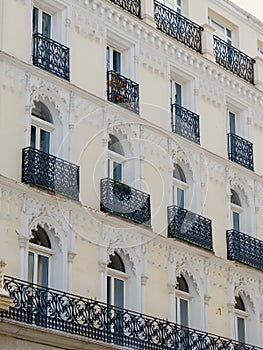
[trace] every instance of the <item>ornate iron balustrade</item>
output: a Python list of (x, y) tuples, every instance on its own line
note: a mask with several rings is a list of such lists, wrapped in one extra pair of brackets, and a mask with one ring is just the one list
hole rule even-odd
[(254, 171), (253, 152), (253, 143), (252, 143), (241, 137), (232, 133), (228, 133), (228, 159), (237, 163), (245, 167), (250, 170)]
[(220, 38), (214, 35), (214, 53), (216, 58), (216, 62), (223, 67), (236, 75), (254, 85), (254, 66), (255, 60)]
[(107, 72), (107, 97), (109, 101), (119, 105), (139, 115), (139, 85), (133, 81), (119, 74), (112, 70)]
[(67, 47), (39, 33), (33, 34), (33, 63), (34, 65), (43, 69), (57, 76), (70, 81), (70, 60), (69, 62), (70, 56), (70, 49)]
[(262, 241), (241, 232), (234, 230), (226, 230), (227, 238), (227, 259), (235, 261), (240, 262), (258, 269), (263, 270), (263, 243)]
[(211, 220), (187, 210), (174, 205), (169, 207), (167, 212), (168, 216), (168, 238), (175, 238), (187, 241), (195, 245), (200, 246), (208, 250), (213, 251), (212, 232), (212, 225)]
[(110, 0), (110, 1), (119, 6), (130, 13), (140, 18), (140, 0)]
[(114, 180), (109, 178), (105, 178), (101, 180), (100, 188), (101, 192), (101, 211), (119, 216), (129, 220), (140, 224), (151, 225), (151, 212), (150, 195), (129, 186), (123, 183)]
[(191, 111), (181, 106), (176, 104), (172, 104), (171, 106), (172, 126), (172, 131), (182, 136), (191, 141), (195, 142), (199, 144), (200, 142), (199, 116)]
[(203, 31), (203, 27), (202, 27), (188, 19), (187, 18), (155, 0), (154, 1), (154, 17), (156, 24), (156, 28), (166, 34), (194, 50), (201, 53), (202, 49), (201, 36), (201, 32)]
[(75, 200), (79, 200), (79, 166), (33, 148), (29, 147), (23, 149), (22, 160), (22, 182), (26, 184), (33, 185), (58, 193)]
[(15, 320), (20, 322), (81, 336), (103, 342), (112, 343), (133, 349), (158, 350), (190, 349), (201, 350), (207, 349), (216, 350), (261, 350), (263, 349), (252, 345), (244, 344), (227, 338), (178, 325), (174, 323), (125, 309), (118, 308), (98, 301), (60, 291), (31, 284), (5, 275), (4, 280), (4, 288), (13, 299), (13, 304), (8, 311), (2, 313), (0, 317)]

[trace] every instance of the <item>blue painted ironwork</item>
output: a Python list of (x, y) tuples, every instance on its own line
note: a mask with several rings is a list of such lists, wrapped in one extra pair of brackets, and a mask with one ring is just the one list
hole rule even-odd
[(139, 115), (139, 84), (127, 78), (112, 70), (107, 72), (107, 97), (109, 101), (118, 104), (122, 107), (127, 109)]
[(200, 142), (199, 115), (181, 106), (176, 104), (172, 104), (171, 107), (172, 129), (172, 131), (184, 137), (189, 140), (199, 144)]
[(57, 76), (70, 81), (70, 49), (62, 44), (51, 39), (39, 33), (35, 33), (33, 36), (33, 64)]
[(213, 251), (212, 232), (212, 224), (211, 220), (192, 212), (177, 206), (173, 205), (168, 207), (167, 213), (168, 217), (168, 238), (175, 238), (187, 241), (195, 245), (199, 246), (208, 250)]
[(26, 184), (33, 185), (40, 187), (65, 196), (75, 200), (79, 200), (79, 166), (76, 165), (36, 149), (29, 147), (23, 149), (22, 160), (22, 182)]
[(228, 159), (237, 163), (245, 167), (250, 170), (254, 171), (253, 150), (253, 143), (249, 142), (248, 140), (244, 139), (241, 137), (232, 133), (228, 133)]
[(202, 49), (201, 32), (203, 31), (203, 27), (202, 27), (180, 14), (168, 7), (154, 0), (154, 17), (156, 24), (156, 28), (166, 34), (194, 50), (201, 53)]
[(110, 0), (110, 1), (119, 6), (130, 13), (138, 17), (140, 17), (140, 0)]
[(173, 350), (177, 349), (214, 350), (257, 350), (262, 349), (253, 345), (245, 344), (220, 336), (181, 326), (172, 322), (132, 311), (105, 304), (95, 300), (36, 285), (10, 277), (4, 276), (4, 288), (13, 299), (13, 303), (9, 310), (0, 314), (3, 319), (11, 319), (16, 321), (71, 334), (80, 336), (102, 342), (115, 344), (134, 349), (155, 350)]
[(214, 53), (216, 58), (216, 62), (223, 67), (243, 79), (252, 84), (254, 84), (254, 66), (255, 60), (239, 50), (233, 46), (222, 39), (214, 35)]
[(105, 178), (101, 180), (100, 188), (101, 190), (101, 211), (119, 216), (136, 223), (148, 225), (151, 225), (151, 210), (150, 195), (129, 186), (123, 183), (114, 180), (109, 178)]
[(260, 240), (250, 236), (244, 233), (234, 230), (226, 230), (227, 240), (227, 259), (235, 261), (240, 262), (258, 269), (263, 270), (263, 242)]

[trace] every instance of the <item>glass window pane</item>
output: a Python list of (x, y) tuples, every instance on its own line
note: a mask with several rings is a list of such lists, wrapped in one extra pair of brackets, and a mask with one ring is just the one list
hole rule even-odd
[(124, 306), (124, 281), (116, 278), (114, 280), (114, 304), (115, 306), (123, 308)]
[(230, 133), (236, 134), (236, 121), (235, 114), (231, 112), (229, 112), (229, 117), (230, 129)]
[(28, 281), (32, 283), (34, 282), (34, 253), (30, 252), (29, 251), (28, 258)]
[(50, 38), (51, 36), (51, 16), (48, 14), (44, 12), (42, 14), (42, 34), (47, 37)]
[(176, 83), (175, 82), (176, 88), (176, 104), (181, 106), (182, 104), (182, 86), (180, 84)]
[(238, 341), (245, 343), (245, 320), (243, 318), (239, 317), (237, 317), (237, 327), (238, 337)]
[(35, 126), (31, 126), (31, 130), (30, 143), (31, 147), (36, 148), (37, 148), (36, 141), (36, 128)]
[(33, 34), (37, 33), (38, 31), (38, 10), (35, 6), (33, 9)]
[(235, 212), (233, 212), (233, 229), (237, 231), (240, 231), (240, 226), (239, 213)]
[(120, 52), (119, 52), (115, 50), (113, 50), (113, 69), (116, 73), (117, 72), (121, 73), (121, 56)]
[(112, 279), (110, 276), (107, 276), (107, 302), (108, 304), (112, 304)]
[(110, 49), (107, 45), (106, 54), (106, 59), (107, 67), (107, 71), (111, 70), (110, 63)]
[(177, 206), (182, 207), (180, 208), (184, 208), (184, 190), (179, 188), (177, 188)]
[(180, 311), (181, 321), (181, 325), (188, 327), (188, 301), (183, 299), (180, 299)]
[(48, 287), (48, 275), (49, 263), (49, 259), (48, 257), (39, 255), (38, 258), (38, 278), (37, 283), (45, 287)]
[(50, 134), (49, 132), (42, 129), (40, 131), (40, 151), (42, 151), (46, 153), (49, 153), (50, 138)]
[(114, 169), (113, 170), (113, 179), (117, 181), (122, 181), (122, 165), (121, 163), (113, 162)]

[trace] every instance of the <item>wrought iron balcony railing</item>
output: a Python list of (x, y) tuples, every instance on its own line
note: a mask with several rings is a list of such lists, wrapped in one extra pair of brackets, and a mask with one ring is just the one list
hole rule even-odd
[(23, 149), (22, 160), (22, 182), (26, 184), (33, 185), (58, 193), (75, 200), (79, 200), (79, 166), (33, 148), (29, 147)]
[(212, 232), (212, 224), (211, 220), (187, 210), (174, 205), (169, 207), (167, 212), (168, 216), (168, 238), (175, 238), (187, 241), (195, 245), (199, 246), (208, 250), (213, 251)]
[(252, 84), (254, 84), (254, 64), (256, 61), (252, 58), (248, 56), (233, 46), (220, 38), (214, 35), (214, 53), (216, 58), (216, 62), (223, 67), (243, 79)]
[(203, 27), (202, 27), (188, 19), (187, 18), (155, 0), (154, 1), (154, 16), (156, 24), (156, 28), (166, 34), (194, 50), (201, 53), (202, 49), (201, 38), (201, 32), (203, 31)]
[(70, 49), (67, 47), (39, 33), (35, 33), (33, 36), (33, 64), (57, 76), (70, 81)]
[(148, 225), (151, 226), (151, 210), (150, 195), (129, 186), (123, 183), (114, 180), (109, 178), (105, 178), (101, 180), (100, 188), (101, 192), (101, 211), (119, 216), (136, 223)]
[(227, 236), (227, 259), (235, 261), (254, 267), (258, 269), (263, 270), (263, 242), (260, 240), (238, 231), (234, 230), (229, 230), (226, 232)]
[(138, 17), (140, 17), (140, 0), (110, 0), (110, 1), (119, 6), (130, 13)]
[(253, 143), (252, 143), (241, 137), (232, 133), (228, 133), (228, 159), (237, 163), (245, 167), (250, 170), (254, 171), (253, 150)]
[(109, 305), (87, 298), (52, 289), (46, 288), (28, 283), (5, 275), (4, 280), (4, 288), (13, 299), (13, 303), (9, 310), (2, 313), (0, 317), (4, 319), (11, 319), (18, 322), (30, 324), (41, 327), (84, 337), (107, 343), (111, 343), (125, 347), (141, 350), (160, 350), (191, 349), (202, 350), (206, 349), (221, 350), (262, 350), (261, 348), (239, 342), (216, 335), (185, 327), (179, 325), (165, 320)]
[(118, 104), (122, 107), (127, 109), (139, 115), (139, 84), (127, 78), (112, 70), (107, 72), (107, 97), (109, 101)]
[(200, 142), (199, 116), (191, 111), (181, 106), (176, 104), (172, 104), (171, 106), (172, 128), (172, 132), (174, 132), (182, 136), (191, 141), (195, 142), (199, 144)]

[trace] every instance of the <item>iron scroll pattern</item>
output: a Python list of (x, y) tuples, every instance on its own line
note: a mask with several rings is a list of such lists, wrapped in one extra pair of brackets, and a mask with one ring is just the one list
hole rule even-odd
[(263, 242), (257, 239), (246, 234), (235, 230), (229, 230), (226, 232), (227, 238), (227, 258), (230, 260), (240, 262), (250, 266), (258, 269), (263, 270)]
[(200, 53), (201, 53), (202, 49), (201, 31), (202, 32), (204, 28), (195, 23), (168, 7), (154, 0), (154, 17), (156, 24), (156, 28), (166, 34), (187, 46), (188, 47)]
[(200, 144), (200, 134), (199, 119), (199, 115), (198, 115), (187, 109), (181, 106), (176, 104), (172, 104), (171, 107), (172, 128), (172, 132), (174, 132), (189, 140), (194, 142)]
[(168, 238), (175, 238), (183, 240), (211, 251), (213, 251), (212, 230), (212, 224), (211, 220), (192, 212), (177, 206), (173, 205), (168, 207), (167, 211), (168, 217)]
[(221, 66), (230, 71), (241, 78), (254, 85), (254, 64), (256, 61), (230, 44), (218, 37), (214, 35), (214, 54), (216, 58), (216, 62)]
[(38, 186), (38, 187), (49, 190), (58, 194), (61, 194), (73, 200), (79, 200), (79, 166), (33, 148), (29, 147), (23, 149), (22, 156), (22, 182), (26, 184)]
[(35, 33), (33, 36), (33, 64), (63, 79), (70, 80), (70, 49), (62, 44), (51, 39), (39, 33)]
[(140, 18), (140, 0), (110, 0), (110, 1), (119, 6), (130, 13)]
[(252, 345), (245, 344), (223, 337), (178, 325), (167, 320), (157, 318), (102, 303), (95, 300), (36, 285), (10, 277), (4, 276), (4, 288), (13, 299), (13, 303), (9, 310), (1, 313), (1, 317), (41, 327), (81, 336), (103, 342), (116, 344), (133, 349), (158, 350), (191, 349), (202, 350), (206, 349), (217, 350), (257, 350), (261, 349)]
[(228, 159), (237, 163), (242, 166), (246, 167), (248, 169), (253, 171), (254, 169), (253, 152), (253, 143), (249, 142), (248, 140), (244, 139), (241, 137), (232, 133), (228, 133)]
[(150, 195), (129, 186), (125, 184), (109, 178), (101, 179), (100, 187), (101, 193), (101, 203), (100, 205), (101, 211), (119, 216), (135, 223), (143, 224), (149, 226), (151, 225), (151, 210)]
[(107, 72), (107, 95), (108, 101), (118, 104), (122, 107), (127, 109), (139, 115), (139, 84), (112, 70)]

